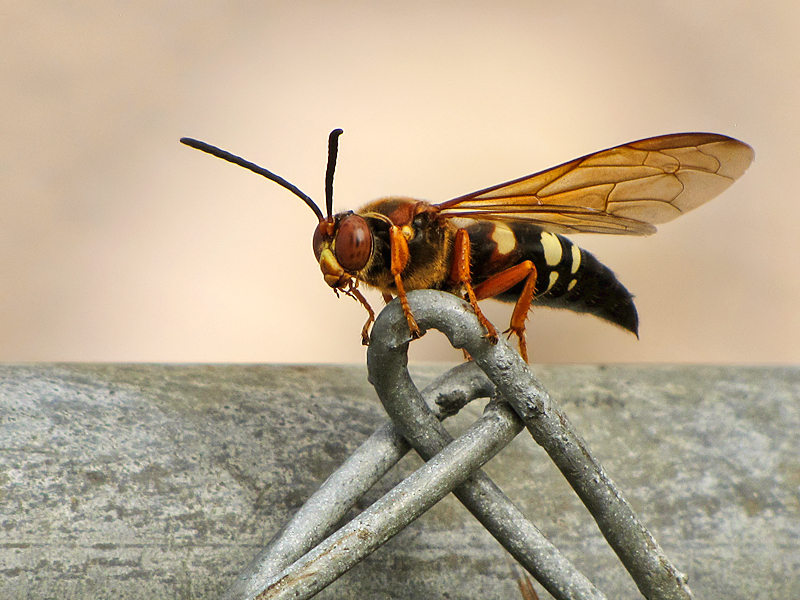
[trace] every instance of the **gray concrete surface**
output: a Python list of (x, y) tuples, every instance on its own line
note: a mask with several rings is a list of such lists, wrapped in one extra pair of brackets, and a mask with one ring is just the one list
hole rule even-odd
[[(30, 365), (0, 367), (0, 599), (214, 598), (315, 488), (385, 417), (361, 367), (293, 366)], [(535, 369), (678, 568), (687, 573), (696, 599), (800, 599), (800, 369), (773, 367), (548, 366)], [(451, 496), (321, 594), (320, 598), (421, 599), (519, 598), (508, 555)], [(487, 466), (487, 471), (543, 530), (610, 598), (635, 599), (639, 594), (589, 517), (544, 453), (524, 433)], [(361, 505), (366, 505), (420, 463), (409, 455)], [(476, 404), (454, 419), (450, 430), (460, 431), (482, 410)], [(411, 371), (422, 385), (445, 369), (428, 365)]]

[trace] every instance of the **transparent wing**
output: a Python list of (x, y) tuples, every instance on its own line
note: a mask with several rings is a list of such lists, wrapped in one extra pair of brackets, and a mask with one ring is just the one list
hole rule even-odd
[(753, 161), (754, 151), (750, 146), (727, 136), (705, 133), (684, 133), (649, 138), (597, 152), (544, 171), (469, 194), (437, 205), (442, 216), (490, 220), (508, 220), (534, 223), (556, 233), (584, 232), (640, 235), (654, 233), (656, 225), (669, 221), (717, 196), (741, 176)]

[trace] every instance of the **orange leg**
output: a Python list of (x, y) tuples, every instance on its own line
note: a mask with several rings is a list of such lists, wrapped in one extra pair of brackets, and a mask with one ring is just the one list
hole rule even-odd
[(518, 338), (520, 353), (524, 360), (528, 362), (526, 338), (524, 334), (526, 318), (535, 294), (535, 287), (537, 275), (537, 271), (532, 261), (524, 261), (491, 277), (477, 286), (475, 290), (475, 294), (479, 300), (493, 297), (506, 291), (521, 281), (525, 280), (525, 285), (515, 305), (512, 315), (510, 326), (504, 333), (513, 334)]
[(397, 289), (397, 293), (413, 339), (421, 338), (421, 332), (414, 318), (409, 305), (403, 283), (400, 275), (407, 264), (410, 256), (407, 242), (399, 227), (392, 225), (390, 229), (391, 259), (391, 272)]
[(370, 326), (375, 320), (375, 314), (365, 297), (360, 292), (357, 288), (357, 284), (351, 279), (349, 282), (348, 287), (343, 289), (343, 292), (357, 301), (368, 311), (368, 319), (364, 325), (361, 332), (362, 340), (362, 345), (367, 346), (370, 340), (369, 331)]
[(477, 303), (479, 298), (476, 295), (471, 283), (470, 260), (470, 240), (467, 231), (463, 229), (459, 229), (456, 234), (450, 278), (450, 283), (462, 285), (465, 290), (470, 303), (473, 308), (480, 323), (487, 331), (487, 337), (492, 344), (496, 343), (498, 339), (498, 335), (495, 328), (482, 313)]

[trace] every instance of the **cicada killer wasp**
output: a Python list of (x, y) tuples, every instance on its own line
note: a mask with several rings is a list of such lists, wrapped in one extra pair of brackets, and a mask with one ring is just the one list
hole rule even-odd
[(209, 144), (185, 137), (180, 142), (265, 176), (297, 195), (312, 209), (319, 221), (313, 236), (313, 249), (327, 285), (358, 300), (370, 314), (361, 334), (366, 345), (375, 313), (358, 289), (360, 281), (381, 291), (386, 301), (398, 296), (413, 338), (421, 334), (405, 296), (409, 290), (433, 289), (466, 295), (492, 342), (499, 338), (496, 329), (482, 314), (477, 301), (490, 298), (515, 304), (507, 333), (517, 335), (521, 356), (527, 361), (525, 321), (531, 305), (568, 309), (580, 313), (589, 313), (638, 335), (638, 315), (631, 295), (609, 268), (562, 235), (582, 232), (612, 234), (643, 235), (655, 233), (656, 227), (716, 197), (746, 171), (755, 156), (751, 147), (735, 139), (713, 133), (682, 133), (649, 138), (597, 152), (547, 170), (436, 204), (405, 197), (390, 196), (370, 202), (358, 211), (333, 214), (333, 177), (341, 128), (329, 134), (325, 215), (308, 195), (272, 172)]

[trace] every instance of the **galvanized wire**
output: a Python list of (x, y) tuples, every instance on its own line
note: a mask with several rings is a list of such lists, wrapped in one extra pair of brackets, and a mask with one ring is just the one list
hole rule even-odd
[[(309, 597), (363, 558), (362, 554), (377, 547), (364, 544), (360, 553), (349, 545), (346, 553), (334, 553), (337, 541), (348, 539), (352, 529), (342, 530), (318, 547), (327, 530), (341, 519), (366, 491), (411, 448), (391, 421), (384, 424), (349, 457), (325, 482), (233, 583), (223, 596), (223, 600), (250, 600), (254, 598)], [(513, 544), (537, 557), (548, 557), (541, 565), (530, 567), (540, 573), (540, 579), (563, 582), (554, 589), (556, 598), (603, 600), (604, 596), (553, 546), (485, 476), (478, 475), (474, 487), (478, 495), (487, 497), (486, 508), (495, 512), (515, 532)], [(455, 486), (456, 480), (437, 482), (428, 477), (408, 480), (350, 524), (354, 527), (364, 526), (365, 521), (385, 538), (398, 531)], [(495, 387), (474, 363), (465, 363), (449, 371), (430, 384), (422, 393), (430, 404), (436, 403), (440, 408), (437, 419), (454, 414), (472, 399), (494, 395)], [(492, 435), (507, 435), (507, 442), (522, 429), (521, 421), (504, 406), (495, 417), (503, 431)], [(449, 459), (443, 454), (441, 476), (454, 473), (466, 464), (463, 456), (455, 454)], [(420, 498), (423, 503), (417, 511), (407, 506), (398, 513), (396, 495)], [(491, 457), (470, 442), (482, 462)], [(320, 552), (332, 560), (323, 565), (319, 558)], [(488, 441), (488, 431), (482, 431), (477, 437)], [(302, 577), (312, 569), (315, 577)], [(316, 551), (298, 560), (316, 546)]]
[[(512, 504), (483, 472), (478, 470), (525, 426), (550, 455), (596, 519), (605, 536), (648, 599), (690, 599), (684, 578), (667, 560), (652, 537), (636, 519), (629, 506), (522, 360), (504, 342), (489, 344), (470, 306), (453, 295), (425, 290), (409, 294), (412, 310), (422, 330), (432, 327), (443, 331), (454, 346), (466, 349), (475, 361), (457, 368), (427, 388), (425, 397), (447, 406), (436, 416), (413, 384), (407, 370), (407, 350), (410, 339), (405, 317), (396, 301), (385, 308), (375, 324), (368, 359), (370, 379), (393, 420), (380, 428), (331, 476), (228, 589), (222, 600), (245, 600), (273, 598), (310, 598), (403, 528), (451, 490), (478, 519), (557, 600), (601, 600), (605, 598)], [(325, 539), (324, 535), (408, 449), (407, 439), (427, 463), (353, 520)], [(465, 434), (453, 441), (438, 421), (473, 398), (490, 395), (496, 389), (500, 396)]]

